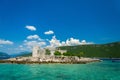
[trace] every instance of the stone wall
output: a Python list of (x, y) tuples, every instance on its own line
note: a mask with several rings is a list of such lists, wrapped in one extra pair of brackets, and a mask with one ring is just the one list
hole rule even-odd
[(35, 57), (38, 58), (36, 57), (43, 58), (45, 57), (45, 49), (42, 49), (38, 46), (34, 46), (33, 49), (32, 57)]

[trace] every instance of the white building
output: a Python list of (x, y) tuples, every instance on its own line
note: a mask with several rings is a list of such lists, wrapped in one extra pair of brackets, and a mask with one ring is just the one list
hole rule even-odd
[[(41, 58), (42, 59), (48, 56), (47, 54), (46, 56), (46, 50), (41, 48), (38, 46), (34, 46), (33, 48), (32, 57), (35, 58)], [(45, 49), (49, 49), (51, 54), (50, 55), (50, 56), (54, 56), (55, 51), (59, 51), (61, 54), (62, 56), (64, 52), (65, 53), (68, 51), (66, 50), (62, 50), (51, 47), (52, 48), (47, 48)]]
[(33, 48), (32, 57), (36, 57), (37, 59), (37, 57), (41, 58), (45, 58), (45, 53), (46, 53), (45, 49), (42, 49), (38, 46), (34, 46)]
[(60, 55), (62, 55), (68, 51), (66, 50), (59, 50), (61, 49), (57, 50), (58, 51), (62, 54)]

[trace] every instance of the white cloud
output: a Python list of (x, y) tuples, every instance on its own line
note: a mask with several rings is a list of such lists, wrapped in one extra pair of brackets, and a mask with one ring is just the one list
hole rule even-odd
[(38, 42), (38, 45), (42, 46), (46, 45), (46, 42)]
[(43, 33), (47, 35), (53, 34), (55, 33), (51, 30), (47, 31)]
[(0, 38), (0, 44), (12, 45), (14, 43), (12, 41), (6, 40), (1, 40)]
[(82, 45), (93, 44), (93, 42), (86, 42), (86, 40), (82, 40), (81, 43), (79, 39), (71, 38), (70, 38), (65, 41), (59, 42), (61, 41), (57, 39), (56, 36), (53, 36), (51, 40), (49, 40), (50, 45), (46, 46), (49, 47), (54, 47), (65, 46), (69, 46)]
[(82, 40), (81, 43), (86, 43), (86, 40)]
[(31, 51), (33, 46), (37, 46), (44, 47), (46, 46), (46, 44), (45, 40), (40, 38), (36, 33), (35, 35), (31, 35), (27, 36), (27, 39), (23, 41), (23, 44), (18, 46), (20, 47), (19, 48), (22, 50), (28, 51), (29, 49)]
[(82, 45), (95, 44), (92, 42), (86, 42), (86, 40), (82, 40), (81, 43), (79, 39), (71, 38), (69, 39), (67, 39), (65, 43), (63, 43), (65, 44), (61, 46), (73, 46), (78, 45)]
[(28, 28), (27, 29), (32, 31), (36, 31), (36, 28), (33, 26), (27, 26), (24, 28)]
[(30, 35), (26, 38), (29, 39), (39, 39), (40, 41), (40, 37), (37, 35)]
[(71, 46), (75, 45), (79, 45), (80, 44), (80, 40), (78, 39), (71, 38), (66, 40), (66, 45)]
[(81, 40), (74, 38), (69, 38), (65, 41), (61, 41), (56, 38), (56, 36), (52, 36), (52, 39), (48, 40), (50, 39), (43, 39), (45, 40), (41, 39), (38, 35), (30, 35), (26, 38), (28, 39), (23, 41), (23, 45), (20, 45), (19, 48), (21, 48), (22, 51), (24, 47), (24, 50), (32, 50), (32, 47), (35, 46), (45, 47), (49, 48), (53, 48), (61, 46), (71, 46), (80, 45), (93, 44), (92, 42), (86, 42), (86, 40), (79, 41)]
[(23, 48), (23, 46), (21, 45), (18, 47)]
[(50, 42), (50, 46), (53, 47), (61, 46), (60, 40), (58, 40), (57, 41), (56, 36), (53, 36), (51, 40), (48, 42)]
[(47, 44), (45, 43), (47, 42), (39, 41), (26, 41), (28, 42), (24, 42), (24, 45), (28, 46), (26, 47), (31, 47), (36, 46), (36, 45), (41, 47)]
[(25, 42), (27, 42), (27, 40), (22, 41)]
[(61, 46), (66, 46), (66, 42), (64, 41), (62, 41), (61, 44)]

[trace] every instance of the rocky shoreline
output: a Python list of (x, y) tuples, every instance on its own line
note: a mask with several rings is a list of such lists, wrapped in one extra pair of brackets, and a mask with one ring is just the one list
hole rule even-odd
[(50, 58), (44, 59), (29, 57), (16, 57), (18, 58), (13, 58), (2, 60), (0, 60), (0, 63), (10, 63), (23, 64), (50, 64), (55, 63), (68, 64), (84, 64), (92, 62), (100, 62), (101, 60), (100, 59), (92, 58), (85, 58), (71, 57), (56, 57), (52, 58), (54, 57)]

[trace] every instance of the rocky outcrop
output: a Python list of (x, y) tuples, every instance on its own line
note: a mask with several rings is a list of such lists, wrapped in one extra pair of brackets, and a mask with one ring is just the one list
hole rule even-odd
[(24, 64), (26, 64), (39, 63), (39, 64), (44, 63), (72, 63), (70, 64), (75, 63), (80, 63), (78, 64), (82, 63), (83, 64), (91, 62), (98, 62), (102, 60), (90, 58), (80, 58), (76, 56), (67, 56), (63, 57), (59, 56), (55, 56), (55, 57), (44, 58), (40, 59), (42, 58), (27, 57), (22, 57), (12, 58), (4, 60), (0, 60), (0, 63), (16, 63), (21, 64), (19, 63)]

